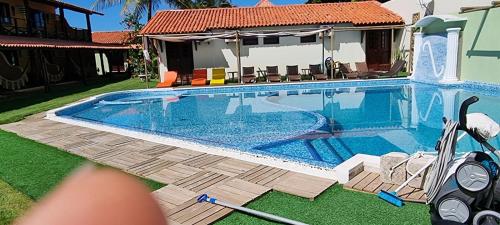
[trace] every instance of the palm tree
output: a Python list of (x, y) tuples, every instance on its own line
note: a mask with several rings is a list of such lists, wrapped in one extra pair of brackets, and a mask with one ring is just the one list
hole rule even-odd
[(126, 12), (129, 11), (136, 15), (141, 15), (147, 11), (147, 20), (149, 21), (152, 16), (152, 12), (160, 6), (162, 2), (163, 2), (171, 6), (171, 7), (184, 9), (193, 8), (202, 8), (225, 7), (232, 7), (231, 0), (95, 0), (92, 7), (97, 10), (101, 10), (105, 8), (117, 5), (123, 5), (122, 11)]

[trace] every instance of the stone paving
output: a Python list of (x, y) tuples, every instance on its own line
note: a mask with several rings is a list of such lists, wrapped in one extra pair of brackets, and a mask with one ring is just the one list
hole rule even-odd
[(206, 192), (222, 201), (232, 202), (239, 205), (243, 205), (272, 190), (284, 192), (313, 200), (326, 189), (336, 183), (336, 181), (312, 176), (232, 158), (213, 155), (187, 149), (155, 143), (105, 132), (43, 119), (43, 114), (39, 114), (16, 123), (0, 125), (0, 129), (10, 131), (22, 136), (86, 158), (90, 160), (117, 168), (129, 173), (167, 184), (167, 186), (152, 192), (168, 217), (170, 224), (209, 224), (226, 216), (233, 210), (208, 203), (196, 203), (196, 197)]

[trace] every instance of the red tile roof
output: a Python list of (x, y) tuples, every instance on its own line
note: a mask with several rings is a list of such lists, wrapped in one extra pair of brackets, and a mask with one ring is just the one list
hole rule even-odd
[(92, 41), (96, 43), (109, 44), (125, 45), (129, 43), (132, 39), (132, 32), (130, 31), (111, 31), (109, 32), (93, 32), (92, 35)]
[(272, 4), (272, 2), (268, 0), (261, 0), (254, 6), (257, 7), (267, 7), (274, 6), (274, 4)]
[(89, 42), (54, 39), (37, 38), (29, 37), (12, 36), (4, 35), (0, 35), (0, 47), (21, 48), (52, 48), (75, 49), (129, 49), (129, 46), (117, 45), (104, 44)]
[(381, 6), (380, 3), (373, 1), (366, 1), (362, 2), (336, 3), (314, 4), (288, 5), (265, 7), (214, 8), (208, 9), (172, 10), (159, 11), (148, 23), (141, 32), (141, 34), (157, 34), (190, 33), (203, 32), (214, 29), (232, 29), (258, 27), (298, 25), (326, 24), (345, 23), (351, 23), (356, 26), (367, 25), (403, 24), (402, 18), (393, 12)]

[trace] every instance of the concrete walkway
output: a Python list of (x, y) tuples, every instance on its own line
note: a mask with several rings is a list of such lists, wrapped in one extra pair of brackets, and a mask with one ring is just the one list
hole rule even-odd
[(170, 224), (208, 224), (218, 220), (229, 214), (233, 210), (207, 203), (196, 203), (196, 197), (203, 193), (207, 193), (223, 201), (243, 205), (270, 191), (275, 190), (307, 198), (312, 200), (329, 187), (336, 183), (336, 181), (307, 175), (236, 159), (203, 153), (187, 149), (164, 145), (82, 127), (52, 121), (43, 118), (43, 113), (16, 123), (1, 125), (0, 128), (37, 141), (86, 158), (90, 160), (117, 168), (129, 173), (151, 179), (168, 185), (152, 193), (169, 217)]

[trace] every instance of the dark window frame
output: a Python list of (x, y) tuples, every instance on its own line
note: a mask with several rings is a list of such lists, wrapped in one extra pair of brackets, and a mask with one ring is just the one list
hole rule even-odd
[(257, 45), (259, 44), (258, 37), (244, 37), (246, 38), (242, 38), (242, 45), (245, 46)]
[(44, 12), (37, 10), (32, 10), (31, 14), (32, 20), (32, 26), (37, 29), (41, 29), (45, 28), (46, 24), (46, 19), (47, 19)]
[(7, 3), (0, 2), (0, 23), (4, 24), (8, 24), (8, 25), (12, 24), (12, 20), (11, 9), (10, 5)]
[(263, 41), (265, 45), (276, 44), (280, 44), (280, 37), (278, 36), (268, 36), (270, 37), (265, 37), (264, 36)]
[(316, 43), (317, 41), (317, 35), (315, 34), (312, 35), (300, 37), (300, 43)]

